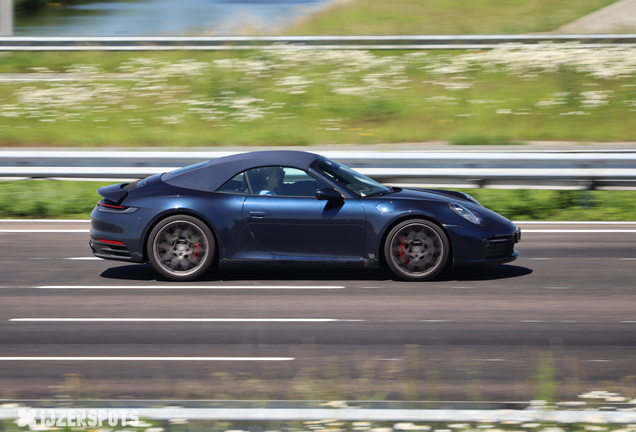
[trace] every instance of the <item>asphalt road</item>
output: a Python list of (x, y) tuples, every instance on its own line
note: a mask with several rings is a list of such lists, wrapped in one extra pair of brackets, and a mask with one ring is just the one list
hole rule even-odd
[(88, 246), (88, 222), (40, 222), (0, 221), (0, 398), (58, 397), (243, 399), (248, 398), (360, 399), (373, 398), (460, 400), (529, 400), (552, 393), (569, 398), (588, 390), (628, 391), (636, 375), (636, 310), (635, 306), (636, 224), (522, 224), (521, 258), (507, 265), (444, 274), (440, 280), (426, 283), (410, 283), (393, 280), (389, 271), (339, 268), (299, 268), (253, 267), (212, 272), (206, 280), (181, 284), (158, 279), (150, 266), (93, 259)]

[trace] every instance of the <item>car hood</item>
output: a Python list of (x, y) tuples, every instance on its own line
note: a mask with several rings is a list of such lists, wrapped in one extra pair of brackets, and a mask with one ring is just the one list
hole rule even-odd
[(387, 195), (382, 196), (381, 198), (392, 201), (403, 200), (413, 201), (414, 203), (421, 202), (454, 203), (459, 204), (469, 209), (479, 217), (483, 225), (498, 224), (506, 225), (512, 221), (495, 212), (486, 208), (467, 198), (464, 193), (450, 190), (424, 189), (401, 189)]
[(468, 203), (475, 205), (475, 203), (467, 198), (464, 193), (448, 190), (426, 189), (417, 189), (409, 188), (405, 189), (393, 188), (398, 190), (393, 193), (383, 196), (387, 198), (423, 200), (448, 202), (450, 199), (461, 204)]

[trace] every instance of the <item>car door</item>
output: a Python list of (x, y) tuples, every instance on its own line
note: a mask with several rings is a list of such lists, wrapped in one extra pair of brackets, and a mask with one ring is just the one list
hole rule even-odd
[(247, 171), (247, 176), (250, 181), (251, 193), (244, 202), (243, 213), (248, 227), (256, 243), (264, 250), (281, 258), (302, 259), (361, 259), (364, 253), (366, 233), (364, 210), (359, 200), (352, 198), (347, 198), (332, 200), (318, 200), (315, 196), (317, 189), (331, 186), (323, 180), (308, 172), (299, 169), (287, 167), (271, 167), (277, 170), (272, 172), (283, 173), (284, 178), (278, 186), (272, 190), (260, 190), (261, 186), (252, 186), (259, 173)]

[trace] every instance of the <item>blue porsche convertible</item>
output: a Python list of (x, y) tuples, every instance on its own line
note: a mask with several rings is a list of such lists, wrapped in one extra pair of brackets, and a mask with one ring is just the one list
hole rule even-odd
[(98, 192), (103, 197), (91, 214), (90, 245), (95, 256), (106, 259), (152, 264), (158, 273), (171, 280), (186, 281), (201, 277), (213, 267), (234, 264), (246, 265), (256, 262), (347, 264), (369, 266), (388, 265), (398, 278), (413, 281), (425, 281), (436, 277), (446, 267), (507, 263), (519, 256), (513, 247), (520, 239), (520, 231), (511, 221), (481, 206), (475, 199), (461, 192), (386, 187), (337, 162), (316, 154), (293, 151), (262, 151), (237, 154), (200, 163), (131, 183), (117, 184), (100, 188)]

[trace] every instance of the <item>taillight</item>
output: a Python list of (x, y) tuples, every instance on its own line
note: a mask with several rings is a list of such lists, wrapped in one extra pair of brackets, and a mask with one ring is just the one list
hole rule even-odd
[(125, 210), (129, 208), (127, 207), (118, 205), (111, 202), (107, 202), (109, 201), (105, 199), (101, 199), (98, 203), (99, 206), (110, 209), (115, 210)]

